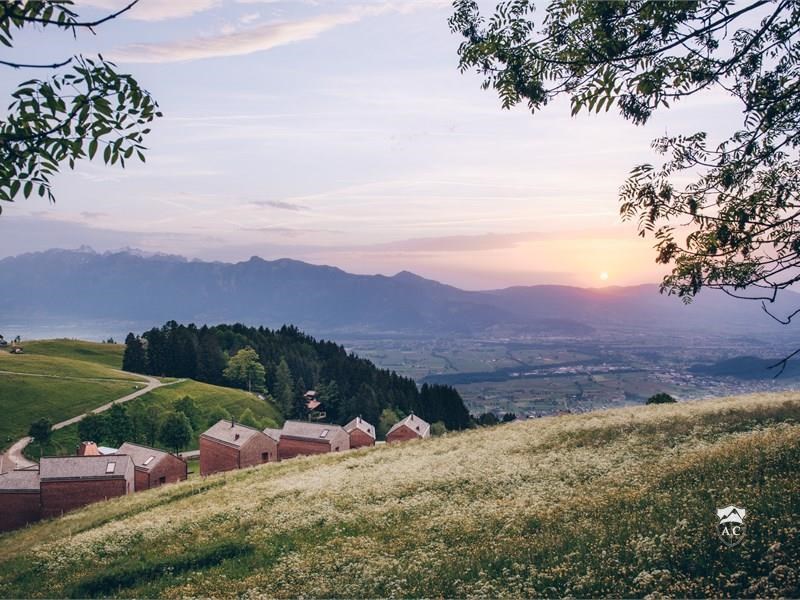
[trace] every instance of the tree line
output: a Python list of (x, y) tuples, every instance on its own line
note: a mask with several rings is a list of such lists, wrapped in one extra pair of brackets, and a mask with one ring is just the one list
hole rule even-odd
[(472, 427), (473, 421), (457, 390), (445, 385), (424, 385), (419, 389), (413, 380), (386, 369), (380, 369), (370, 361), (359, 357), (334, 342), (315, 339), (293, 326), (285, 326), (275, 330), (238, 324), (199, 327), (168, 321), (163, 327), (151, 329), (140, 335), (127, 334), (123, 362), (123, 370), (150, 375), (189, 378), (213, 384), (240, 388), (260, 393), (273, 402), (287, 418), (304, 419), (307, 415), (304, 393), (314, 389), (326, 412), (326, 421), (343, 424), (358, 415), (372, 423), (378, 423), (386, 408), (399, 418), (413, 412), (430, 423), (441, 422), (449, 431)]

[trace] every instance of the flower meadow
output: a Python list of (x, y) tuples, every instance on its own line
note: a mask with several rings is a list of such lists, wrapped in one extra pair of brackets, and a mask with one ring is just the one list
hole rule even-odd
[[(401, 444), (287, 461), (191, 481), (97, 504), (53, 520), (0, 536), (0, 597), (387, 597), (709, 597), (800, 596), (800, 394), (786, 393), (622, 409), (532, 420)], [(747, 508), (746, 535), (742, 544), (728, 549), (716, 535), (716, 509), (731, 504)]]

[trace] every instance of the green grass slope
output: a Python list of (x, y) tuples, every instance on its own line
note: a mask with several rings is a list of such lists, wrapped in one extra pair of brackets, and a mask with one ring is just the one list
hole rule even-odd
[(25, 354), (15, 355), (0, 350), (0, 409), (4, 415), (0, 422), (0, 449), (4, 449), (14, 441), (27, 434), (30, 424), (38, 418), (46, 417), (55, 423), (85, 412), (136, 390), (144, 385), (143, 379), (120, 372), (121, 350), (120, 346), (70, 340), (45, 340), (24, 343)]
[[(278, 410), (271, 404), (260, 400), (254, 395), (242, 390), (216, 386), (191, 380), (187, 380), (157, 389), (125, 404), (129, 411), (135, 410), (140, 405), (154, 405), (165, 411), (172, 410), (173, 403), (186, 395), (192, 397), (202, 413), (208, 414), (219, 405), (237, 419), (248, 408), (263, 427), (279, 427), (283, 420)], [(71, 454), (80, 441), (76, 424), (54, 432), (51, 442), (43, 450), (43, 455), (58, 455)], [(198, 431), (194, 431), (192, 439), (186, 449), (191, 450), (198, 448), (198, 437), (206, 427), (202, 427)], [(26, 456), (35, 460), (40, 456), (39, 449), (33, 444), (26, 451)]]
[[(800, 479), (796, 470), (800, 454), (800, 396), (787, 394), (635, 408), (537, 420), (399, 445), (282, 462), (166, 487), (107, 502), (0, 537), (0, 597), (240, 597), (483, 597), (598, 596), (639, 597), (649, 595), (747, 597), (800, 595), (797, 559), (800, 554)], [(741, 545), (728, 549), (717, 539), (715, 508), (735, 504), (747, 508), (747, 536)]]
[(54, 357), (65, 358), (100, 364), (117, 369), (121, 368), (125, 346), (121, 344), (106, 344), (70, 339), (53, 339), (49, 340), (43, 340), (27, 341), (22, 344), (27, 355), (43, 355)]

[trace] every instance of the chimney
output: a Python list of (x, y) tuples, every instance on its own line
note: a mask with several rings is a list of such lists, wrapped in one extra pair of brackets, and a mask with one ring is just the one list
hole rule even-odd
[(233, 428), (235, 426), (235, 422), (233, 418), (231, 418), (231, 428)]
[(240, 435), (241, 434), (237, 433), (235, 434), (235, 438), (233, 439), (238, 440), (240, 436)]

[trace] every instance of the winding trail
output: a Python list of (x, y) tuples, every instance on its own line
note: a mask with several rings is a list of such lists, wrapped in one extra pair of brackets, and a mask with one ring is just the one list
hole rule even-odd
[[(114, 405), (123, 403), (133, 400), (158, 388), (183, 382), (186, 379), (178, 379), (172, 382), (164, 383), (153, 377), (119, 370), (120, 373), (147, 381), (145, 387), (127, 395), (102, 405), (90, 411), (60, 422), (53, 425), (52, 430), (58, 430), (79, 422), (90, 414), (101, 413), (109, 409)], [(4, 454), (0, 455), (0, 472), (7, 472), (15, 468), (19, 469), (34, 466), (38, 464), (24, 457), (23, 452), (32, 439), (29, 435), (16, 441)], [(66, 379), (76, 379), (71, 377), (62, 377), (40, 374), (18, 373), (16, 374), (37, 377), (52, 377)]]

